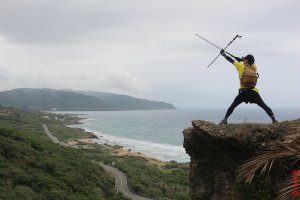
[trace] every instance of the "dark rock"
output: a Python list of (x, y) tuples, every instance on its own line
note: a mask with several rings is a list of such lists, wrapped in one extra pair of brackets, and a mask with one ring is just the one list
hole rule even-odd
[(122, 149), (124, 147), (119, 145), (115, 145), (114, 144), (113, 149)]
[[(205, 121), (192, 121), (192, 127), (188, 128), (183, 131), (184, 137), (184, 147), (186, 151), (191, 157), (189, 179), (190, 187), (190, 195), (193, 200), (236, 200), (241, 199), (237, 186), (236, 179), (237, 169), (246, 161), (255, 155), (263, 148), (270, 147), (274, 147), (280, 145), (282, 141), (287, 139), (290, 133), (294, 132), (294, 127), (300, 125), (300, 120), (275, 124), (236, 124), (218, 125)], [(269, 187), (276, 193), (276, 184)]]

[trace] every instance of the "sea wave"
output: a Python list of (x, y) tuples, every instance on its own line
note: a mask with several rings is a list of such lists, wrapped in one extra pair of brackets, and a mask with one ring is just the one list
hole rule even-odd
[(153, 157), (155, 157), (161, 160), (168, 161), (174, 160), (178, 162), (188, 162), (190, 161), (190, 157), (186, 154), (185, 149), (181, 146), (177, 146), (146, 141), (126, 138), (121, 137), (107, 134), (102, 132), (96, 131), (83, 127), (79, 125), (72, 125), (69, 127), (79, 127), (83, 129), (87, 132), (88, 132), (92, 133), (98, 137), (98, 139), (94, 139), (93, 141), (99, 144), (119, 145), (136, 152), (140, 152), (145, 155)]

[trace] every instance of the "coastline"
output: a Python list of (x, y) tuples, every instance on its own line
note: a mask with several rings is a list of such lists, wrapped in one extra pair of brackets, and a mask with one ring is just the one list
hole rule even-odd
[[(71, 140), (66, 143), (69, 145), (77, 145), (81, 143), (81, 144), (86, 145), (99, 145), (110, 151), (113, 155), (121, 157), (124, 156), (136, 157), (140, 157), (145, 159), (150, 162), (159, 166), (164, 165), (171, 162), (175, 162), (178, 163), (175, 161), (166, 161), (153, 156), (150, 156), (137, 151), (132, 151), (132, 150), (122, 146), (116, 145), (103, 144), (99, 144), (92, 139), (88, 138), (84, 139), (81, 139)], [(86, 133), (91, 134), (93, 135), (94, 134), (90, 132), (86, 132)]]
[(71, 115), (73, 119), (71, 124), (64, 125), (66, 126), (73, 129), (78, 129), (81, 131), (85, 132), (88, 136), (87, 138), (75, 139), (71, 139), (66, 143), (69, 145), (76, 145), (80, 144), (89, 145), (99, 145), (110, 151), (110, 152), (116, 156), (126, 156), (139, 157), (143, 158), (152, 163), (156, 164), (160, 166), (171, 162), (177, 162), (173, 160), (169, 161), (164, 160), (154, 156), (148, 155), (144, 153), (127, 148), (124, 146), (122, 146), (114, 144), (103, 143), (103, 144), (96, 142), (101, 140), (102, 139), (93, 132), (83, 128), (76, 127), (72, 127), (72, 125), (74, 125), (83, 124), (82, 120), (85, 120), (89, 118), (77, 117), (79, 116), (75, 115), (71, 114)]
[(112, 150), (123, 148), (124, 153), (116, 153), (121, 155), (133, 155), (141, 157), (145, 157), (148, 159), (153, 159), (165, 162), (187, 163), (190, 161), (188, 156), (182, 146), (178, 145), (173, 145), (161, 143), (154, 142), (145, 140), (140, 140), (124, 137), (120, 137), (106, 133), (100, 132), (96, 130), (91, 129), (88, 124), (94, 120), (93, 116), (79, 114), (81, 115), (77, 116), (76, 113), (58, 113), (61, 114), (69, 115), (72, 123), (67, 123), (67, 126), (71, 128), (76, 128), (84, 132), (84, 133), (88, 133), (89, 137), (87, 138), (94, 138), (93, 143), (99, 144), (108, 148), (113, 147)]

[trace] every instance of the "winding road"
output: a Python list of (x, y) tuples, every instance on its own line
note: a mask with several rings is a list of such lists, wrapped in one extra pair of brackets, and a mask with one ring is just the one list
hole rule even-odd
[(136, 200), (152, 200), (152, 199), (136, 195), (137, 194), (132, 193), (129, 189), (127, 181), (127, 178), (124, 173), (123, 173), (117, 169), (110, 166), (99, 163), (106, 171), (114, 176), (116, 180), (115, 185), (116, 190), (119, 192), (123, 193), (126, 197)]
[[(104, 163), (99, 163), (100, 167), (101, 166), (116, 179), (115, 184), (115, 189), (119, 192), (123, 193), (125, 196), (134, 200), (154, 200), (149, 198), (148, 198), (137, 195), (130, 191), (128, 184), (128, 180), (125, 174), (117, 169), (107, 165), (102, 164)], [(78, 146), (74, 145), (70, 145), (58, 140), (49, 130), (47, 126), (44, 123), (43, 125), (44, 131), (51, 140), (54, 143), (74, 148), (78, 148)]]

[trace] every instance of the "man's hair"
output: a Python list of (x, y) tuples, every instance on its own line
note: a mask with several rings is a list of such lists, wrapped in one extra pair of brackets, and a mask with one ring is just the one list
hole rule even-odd
[(250, 65), (254, 64), (254, 62), (255, 60), (253, 55), (249, 54), (245, 57), (243, 58), (246, 59)]

